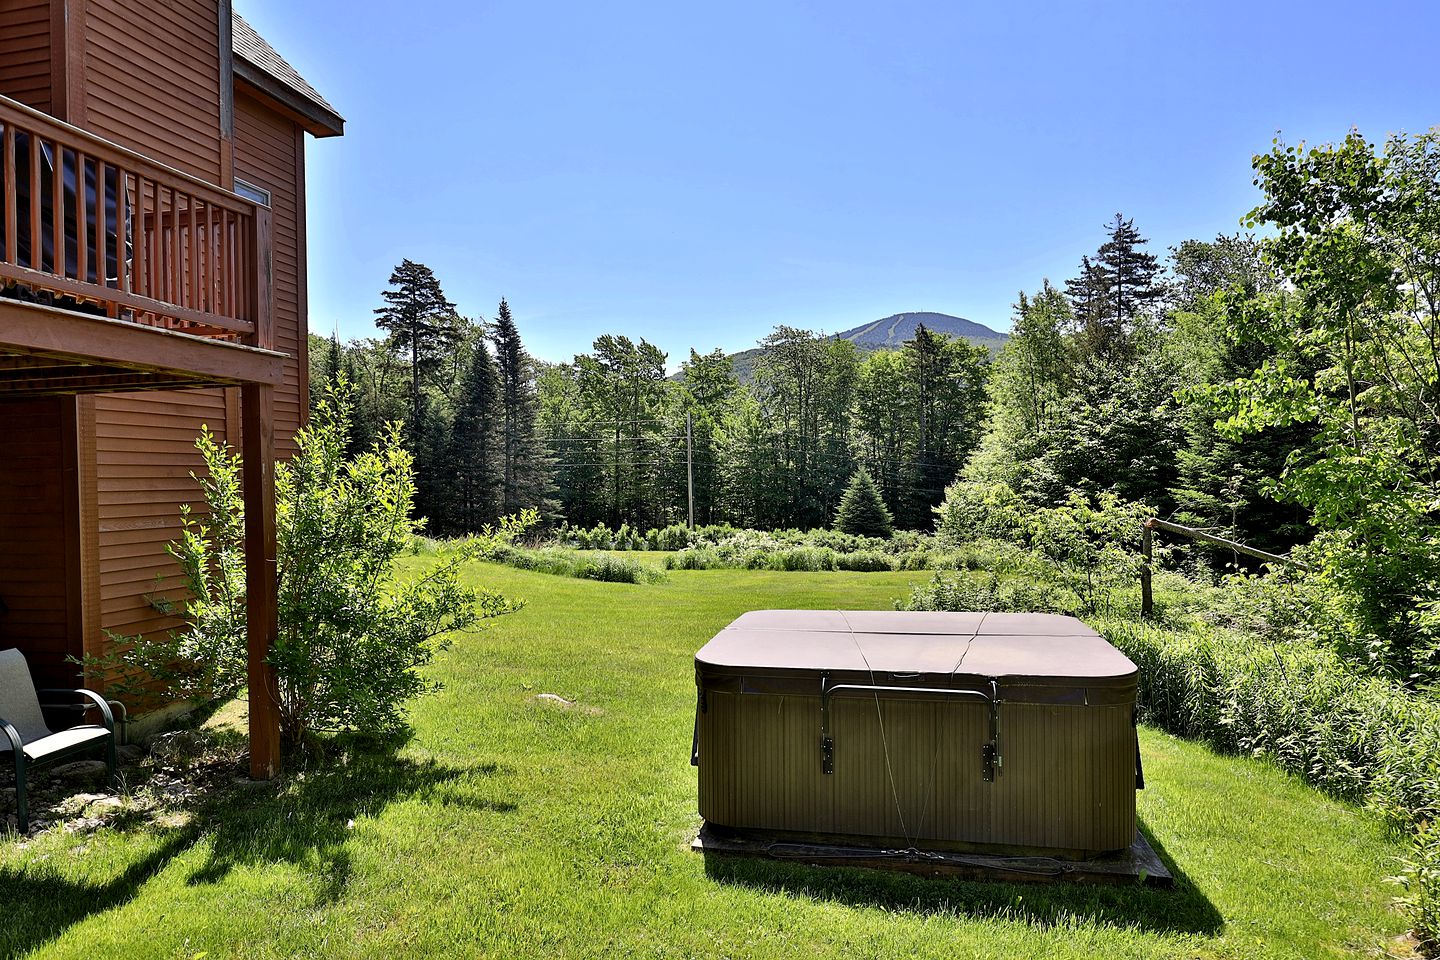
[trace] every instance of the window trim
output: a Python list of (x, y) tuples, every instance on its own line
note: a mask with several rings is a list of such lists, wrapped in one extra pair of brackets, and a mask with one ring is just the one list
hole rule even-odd
[(252, 202), (261, 204), (267, 207), (271, 206), (272, 192), (240, 178), (236, 177), (234, 181), (234, 192)]

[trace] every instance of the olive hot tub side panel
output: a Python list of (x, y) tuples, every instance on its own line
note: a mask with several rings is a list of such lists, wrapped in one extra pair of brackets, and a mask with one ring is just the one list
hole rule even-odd
[(1135, 834), (1135, 737), (1132, 706), (1121, 702), (1101, 705), (1005, 702), (1000, 705), (1000, 767), (994, 782), (985, 781), (983, 749), (990, 739), (989, 703), (919, 695), (838, 697), (832, 700), (833, 774), (822, 773), (819, 696), (706, 690), (698, 725), (700, 812), (710, 824), (738, 829), (798, 835), (862, 838), (868, 843), (1084, 854), (1127, 848)]

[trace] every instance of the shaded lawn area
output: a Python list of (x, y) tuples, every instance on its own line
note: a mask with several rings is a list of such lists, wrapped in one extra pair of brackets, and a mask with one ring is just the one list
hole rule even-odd
[[(748, 861), (706, 860), (687, 849), (696, 827), (694, 772), (688, 764), (694, 696), (692, 653), (743, 610), (768, 607), (884, 607), (929, 573), (672, 572), (668, 583), (644, 586), (590, 582), (479, 564), (476, 582), (529, 601), (526, 609), (456, 641), (434, 670), (446, 690), (417, 705), (415, 739), (398, 749), (338, 750), (344, 764), (291, 776), (278, 785), (239, 786), (201, 808), (190, 823), (102, 830), (87, 837), (51, 832), (27, 844), (0, 842), (0, 955), (165, 957), (420, 956), (567, 957), (1281, 957), (1372, 956), (1392, 943), (1403, 927), (1381, 879), (1395, 850), (1366, 813), (1317, 793), (1260, 761), (1224, 757), (1152, 730), (1142, 730), (1148, 788), (1140, 796), (1140, 814), (1155, 845), (1177, 870), (1178, 890), (997, 885)], [(577, 703), (571, 709), (533, 697), (555, 693)]]

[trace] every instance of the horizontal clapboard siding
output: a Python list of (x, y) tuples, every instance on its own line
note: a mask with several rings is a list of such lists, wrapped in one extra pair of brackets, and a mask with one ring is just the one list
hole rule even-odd
[(7, 454), (0, 463), (0, 597), (7, 609), (0, 621), (0, 647), (19, 647), (25, 652), (36, 678), (48, 684), (73, 683), (77, 669), (65, 659), (73, 652), (69, 647), (67, 616), (70, 588), (66, 559), (67, 537), (65, 517), (62, 445), (67, 441), (60, 398), (0, 401), (0, 435), (6, 438)]
[(51, 18), (49, 0), (5, 0), (0, 6), (0, 94), (46, 112), (51, 110)]
[(275, 348), (287, 354), (283, 385), (276, 389), (275, 429), (277, 448), (282, 457), (293, 451), (293, 437), (308, 409), (308, 373), (300, 360), (306, 332), (301, 301), (303, 255), (301, 194), (303, 131), (294, 123), (248, 97), (236, 96), (235, 176), (271, 193), (273, 243)]
[(103, 629), (125, 636), (171, 629), (176, 624), (156, 611), (148, 598), (153, 595), (178, 596), (177, 567), (164, 548), (179, 534), (180, 506), (199, 502), (200, 491), (190, 473), (202, 471), (203, 464), (193, 444), (205, 425), (221, 439), (226, 439), (226, 410), (223, 390), (206, 390), (108, 395), (96, 397), (94, 436), (100, 567), (100, 621)]
[(93, 132), (216, 184), (221, 174), (220, 81), (218, 7), (214, 0), (172, 0), (164, 5), (164, 15), (158, 22), (155, 4), (141, 0), (84, 0), (84, 125)]

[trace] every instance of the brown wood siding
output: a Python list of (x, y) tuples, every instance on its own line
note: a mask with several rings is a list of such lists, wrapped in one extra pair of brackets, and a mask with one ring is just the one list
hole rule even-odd
[(168, 0), (161, 10), (147, 0), (75, 0), (74, 6), (83, 9), (83, 109), (77, 122), (93, 132), (216, 184), (221, 176), (219, 9), (217, 0)]
[[(179, 531), (179, 507), (198, 500), (198, 488), (189, 474), (202, 468), (193, 444), (203, 425), (238, 448), (238, 396), (227, 402), (223, 390), (99, 396), (95, 401), (94, 439), (101, 581), (99, 618), (104, 629), (124, 636), (173, 629), (174, 621), (159, 614), (146, 597), (157, 592), (156, 574), (165, 578), (158, 592), (169, 597), (179, 596), (176, 566), (164, 549)], [(235, 176), (270, 192), (273, 220), (274, 312), (276, 348), (287, 354), (283, 384), (275, 390), (276, 454), (286, 457), (294, 451), (293, 438), (308, 411), (308, 380), (302, 353), (306, 334), (303, 318), (303, 189), (303, 131), (294, 123), (256, 101), (241, 97), (236, 101)]]
[(5, 0), (0, 6), (0, 94), (46, 112), (51, 112), (51, 17), (49, 0)]
[(235, 115), (234, 166), (236, 177), (271, 193), (274, 294), (273, 315), (277, 349), (287, 354), (283, 383), (275, 390), (275, 426), (277, 455), (287, 456), (294, 451), (293, 438), (308, 409), (308, 371), (304, 356), (307, 332), (303, 317), (303, 131), (292, 121), (252, 99), (237, 95)]
[(103, 395), (95, 398), (94, 441), (100, 575), (100, 621), (104, 630), (125, 636), (171, 629), (175, 621), (160, 614), (146, 597), (160, 595), (172, 598), (180, 595), (176, 566), (164, 548), (179, 534), (180, 505), (200, 501), (199, 487), (190, 475), (204, 466), (193, 444), (206, 424), (219, 438), (238, 443), (238, 438), (227, 437), (224, 391), (212, 390)]
[(51, 685), (74, 685), (79, 669), (65, 658), (80, 651), (71, 648), (69, 620), (72, 595), (67, 563), (64, 452), (67, 434), (63, 410), (66, 400), (55, 398), (0, 402), (0, 435), (6, 439), (7, 454), (0, 463), (0, 597), (7, 609), (0, 616), (0, 647), (17, 647), (24, 651), (38, 681)]

